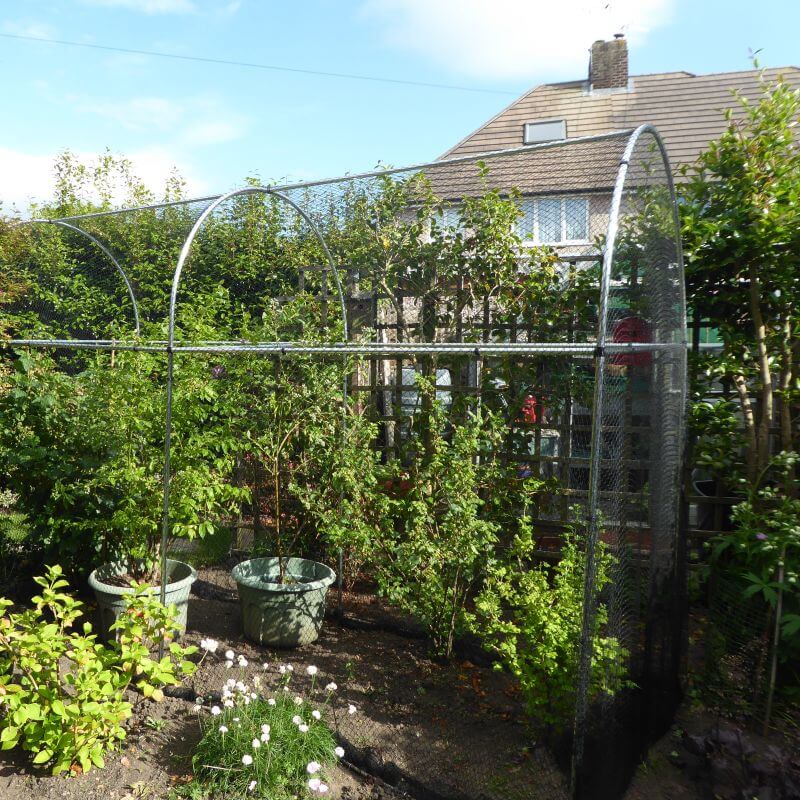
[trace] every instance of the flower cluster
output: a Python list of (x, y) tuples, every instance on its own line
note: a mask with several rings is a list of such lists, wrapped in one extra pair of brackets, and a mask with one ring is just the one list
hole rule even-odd
[[(195, 779), (205, 791), (249, 793), (274, 800), (300, 796), (305, 792), (323, 796), (330, 791), (324, 771), (346, 755), (343, 748), (338, 745), (327, 720), (335, 716), (333, 707), (338, 687), (333, 680), (317, 687), (318, 668), (312, 664), (305, 668), (305, 674), (311, 678), (308, 693), (296, 693), (291, 685), (295, 670), (289, 663), (274, 666), (277, 680), (271, 681), (268, 676), (242, 674), (240, 678), (228, 678), (223, 684), (219, 695), (210, 699), (198, 698), (195, 706), (203, 734), (194, 757)], [(248, 660), (228, 649), (224, 654), (226, 669), (247, 667)], [(200, 646), (207, 654), (217, 652), (218, 642), (203, 639)], [(356, 713), (355, 705), (346, 704), (346, 713)], [(263, 664), (262, 675), (270, 666)]]

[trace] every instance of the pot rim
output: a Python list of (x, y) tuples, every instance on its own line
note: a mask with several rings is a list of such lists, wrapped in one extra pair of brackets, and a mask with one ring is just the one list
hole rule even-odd
[[(93, 590), (109, 594), (122, 595), (133, 594), (136, 590), (132, 587), (106, 583), (99, 577), (98, 572), (107, 568), (122, 567), (121, 562), (107, 562), (95, 568), (88, 577), (88, 583)], [(173, 564), (187, 567), (189, 571), (188, 575), (176, 581), (167, 583), (166, 588), (167, 594), (179, 591), (193, 584), (198, 577), (196, 569), (188, 563), (175, 559), (167, 559), (167, 565)], [(160, 593), (161, 583), (150, 587), (151, 593)]]
[(283, 559), (289, 567), (294, 562), (303, 562), (316, 565), (318, 573), (320, 567), (325, 573), (323, 577), (306, 583), (284, 584), (263, 581), (249, 575), (243, 575), (243, 568), (247, 565), (255, 564), (259, 562), (270, 562), (277, 563), (278, 556), (272, 556), (248, 559), (237, 564), (231, 571), (231, 576), (236, 582), (238, 587), (242, 587), (273, 593), (300, 594), (329, 587), (336, 579), (336, 574), (333, 569), (322, 563), (309, 559), (289, 557)]

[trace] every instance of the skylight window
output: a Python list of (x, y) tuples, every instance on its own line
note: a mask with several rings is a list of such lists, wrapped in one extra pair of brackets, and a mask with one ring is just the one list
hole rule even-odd
[(533, 144), (566, 139), (566, 120), (561, 120), (550, 120), (535, 122), (528, 122), (523, 125), (523, 144)]

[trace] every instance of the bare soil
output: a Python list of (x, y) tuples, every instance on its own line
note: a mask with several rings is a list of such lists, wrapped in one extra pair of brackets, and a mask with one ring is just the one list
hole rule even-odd
[[(567, 800), (566, 781), (550, 751), (526, 722), (514, 682), (467, 649), (454, 663), (442, 664), (429, 657), (426, 643), (413, 623), (368, 594), (344, 594), (345, 622), (336, 621), (336, 592), (329, 596), (330, 616), (318, 641), (298, 650), (278, 651), (261, 648), (243, 638), (236, 588), (226, 567), (201, 568), (189, 607), (186, 643), (197, 644), (205, 636), (219, 640), (218, 654), (208, 656), (181, 694), (156, 704), (133, 694), (134, 710), (123, 751), (108, 755), (106, 768), (75, 777), (53, 777), (31, 767), (24, 753), (0, 753), (0, 800), (125, 800), (169, 798), (170, 790), (191, 778), (191, 756), (200, 732), (193, 709), (195, 696), (213, 697), (230, 676), (247, 681), (257, 674), (265, 691), (279, 684), (278, 664), (292, 664), (298, 693), (303, 694), (309, 689), (305, 667), (313, 663), (319, 670), (316, 681), (335, 681), (339, 687), (334, 705), (337, 734), (346, 752), (345, 760), (330, 777), (331, 797), (343, 800), (395, 800), (408, 796), (424, 800)], [(687, 706), (636, 774), (624, 800), (701, 800), (708, 795), (680, 757), (680, 739), (684, 732), (698, 732), (709, 724), (707, 716)], [(229, 648), (248, 658), (248, 667), (226, 670), (222, 653)], [(350, 702), (358, 709), (352, 716), (345, 711)]]
[[(415, 637), (414, 623), (393, 613), (367, 595), (345, 595), (346, 625), (336, 623), (336, 595), (330, 597), (331, 615), (318, 642), (297, 650), (278, 651), (261, 648), (243, 638), (236, 588), (225, 566), (200, 569), (189, 608), (186, 644), (197, 644), (205, 636), (219, 640), (218, 654), (207, 657), (180, 697), (168, 697), (161, 703), (153, 703), (133, 694), (134, 710), (123, 750), (106, 757), (106, 768), (75, 777), (53, 776), (32, 767), (23, 752), (0, 753), (0, 800), (124, 800), (168, 798), (171, 789), (191, 778), (191, 755), (200, 733), (193, 709), (195, 696), (217, 695), (227, 677), (248, 680), (258, 673), (265, 691), (279, 683), (278, 664), (294, 666), (294, 684), (302, 695), (309, 687), (305, 667), (311, 663), (319, 668), (318, 680), (338, 683), (335, 719), (339, 738), (346, 751), (345, 763), (330, 776), (331, 797), (346, 800), (394, 800), (409, 794), (427, 800), (462, 797), (486, 800), (513, 798), (566, 798), (565, 783), (549, 751), (531, 739), (513, 683), (502, 674), (464, 659), (446, 666), (430, 659), (424, 639)], [(249, 660), (247, 668), (225, 669), (223, 653), (229, 647)], [(357, 714), (345, 713), (350, 702), (358, 708)]]

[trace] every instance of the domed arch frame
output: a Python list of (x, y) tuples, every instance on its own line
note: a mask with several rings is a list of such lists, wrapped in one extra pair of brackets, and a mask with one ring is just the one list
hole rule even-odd
[[(603, 414), (608, 402), (608, 386), (605, 376), (612, 359), (640, 354), (663, 354), (675, 372), (676, 393), (684, 392), (672, 409), (673, 439), (682, 443), (684, 426), (686, 338), (685, 301), (679, 222), (675, 188), (666, 148), (658, 130), (647, 124), (635, 129), (465, 156), (396, 169), (380, 170), (332, 179), (274, 186), (254, 186), (200, 199), (207, 204), (184, 240), (171, 279), (167, 341), (143, 341), (139, 339), (139, 310), (134, 288), (124, 268), (100, 239), (80, 228), (80, 217), (29, 221), (59, 225), (83, 235), (101, 249), (118, 270), (133, 303), (136, 320), (134, 339), (117, 341), (85, 340), (12, 339), (5, 344), (12, 347), (125, 350), (164, 353), (167, 363), (162, 519), (161, 524), (161, 601), (165, 602), (166, 551), (170, 528), (170, 457), (172, 430), (172, 402), (175, 357), (201, 353), (255, 353), (290, 357), (294, 354), (327, 357), (334, 355), (399, 359), (435, 355), (476, 357), (502, 356), (521, 359), (544, 355), (561, 355), (592, 359), (595, 378), (588, 462), (589, 475), (586, 508), (586, 565), (572, 747), (572, 786), (576, 787), (583, 769), (584, 739), (591, 698), (590, 694), (593, 629), (598, 600), (596, 588), (597, 564), (596, 553), (601, 535), (601, 468), (603, 457)], [(445, 165), (492, 160), (610, 140), (626, 143), (615, 170), (602, 255), (596, 334), (588, 341), (570, 342), (527, 341), (441, 342), (351, 342), (348, 328), (347, 301), (340, 276), (340, 268), (314, 218), (291, 195), (294, 191), (415, 171), (435, 170)], [(208, 219), (228, 200), (250, 195), (272, 196), (287, 204), (302, 218), (319, 242), (335, 280), (345, 333), (341, 342), (180, 342), (175, 339), (175, 320), (183, 274), (190, 267), (193, 244)], [(650, 143), (664, 173), (663, 182), (670, 206), (671, 230), (668, 235), (674, 250), (669, 282), (680, 336), (667, 341), (616, 341), (612, 331), (614, 278), (625, 199), (634, 184), (629, 174), (635, 151), (646, 142)], [(111, 214), (180, 205), (186, 200), (107, 213)], [(670, 509), (671, 521), (677, 522), (677, 508)], [(668, 502), (678, 503), (678, 495), (674, 492)]]

